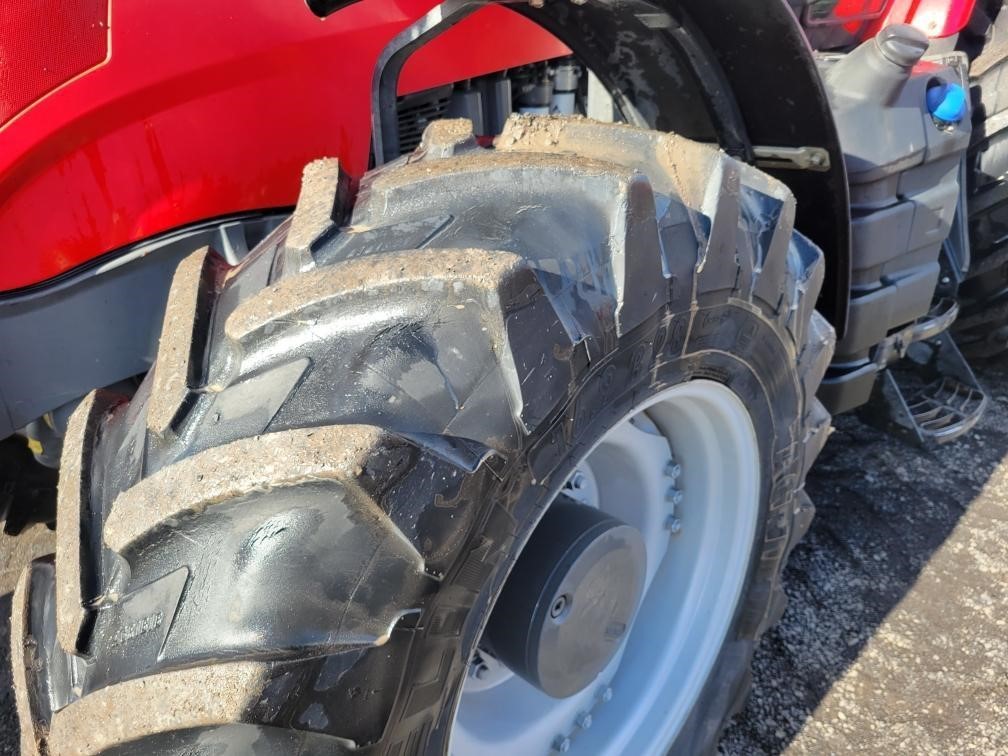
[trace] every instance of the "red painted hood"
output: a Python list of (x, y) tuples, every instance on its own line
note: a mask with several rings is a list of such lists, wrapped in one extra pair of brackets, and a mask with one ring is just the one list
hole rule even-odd
[[(231, 0), (112, 0), (107, 23), (107, 51), (98, 63), (85, 55), (85, 73), (73, 74), (73, 66), (39, 82), (29, 100), (0, 129), (0, 292), (32, 286), (77, 268), (123, 246), (179, 226), (236, 212), (289, 206), (295, 201), (302, 165), (319, 156), (338, 156), (348, 171), (357, 175), (367, 168), (370, 145), (370, 87), (376, 58), (393, 36), (432, 7), (430, 0), (364, 0), (322, 20), (297, 1), (247, 0), (237, 13)], [(411, 92), (568, 52), (549, 34), (508, 9), (495, 6), (480, 11), (421, 50), (402, 72), (401, 90)], [(38, 30), (32, 16), (23, 14), (0, 31), (0, 56), (18, 40), (23, 53), (28, 32), (39, 46), (52, 45), (52, 37)]]

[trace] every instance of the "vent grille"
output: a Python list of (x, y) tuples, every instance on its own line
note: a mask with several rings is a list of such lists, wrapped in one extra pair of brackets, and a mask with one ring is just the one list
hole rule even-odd
[(453, 89), (451, 85), (400, 97), (397, 103), (397, 112), (400, 146), (400, 154), (406, 154), (413, 151), (420, 143), (424, 129), (432, 121), (446, 117), (450, 103)]

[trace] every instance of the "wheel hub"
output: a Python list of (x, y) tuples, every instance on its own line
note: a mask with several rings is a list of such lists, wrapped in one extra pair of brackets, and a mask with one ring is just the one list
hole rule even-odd
[[(580, 455), (518, 557), (515, 569), (503, 586), (470, 667), (451, 732), (450, 752), (455, 756), (504, 756), (568, 751), (601, 756), (663, 756), (676, 741), (702, 693), (736, 613), (750, 565), (760, 509), (760, 449), (748, 409), (732, 390), (714, 381), (699, 379), (664, 389), (633, 408)], [(551, 697), (539, 683), (542, 656), (567, 654), (539, 644), (536, 626), (551, 621), (548, 611), (519, 610), (513, 591), (525, 592), (531, 605), (554, 609), (569, 627), (580, 599), (575, 591), (558, 606), (556, 599), (570, 591), (544, 589), (543, 562), (557, 568), (564, 544), (570, 544), (584, 528), (552, 517), (549, 510), (575, 501), (629, 527), (643, 539), (647, 557), (641, 596), (613, 580), (600, 594), (632, 593), (630, 623), (608, 664), (583, 689), (564, 698)], [(499, 648), (506, 648), (508, 631), (517, 637), (506, 662), (487, 636), (494, 634)], [(606, 654), (600, 654), (581, 680), (589, 678)], [(579, 668), (570, 654), (561, 663), (568, 669)]]
[(593, 682), (619, 650), (639, 604), (646, 576), (646, 546), (639, 531), (610, 515), (562, 496), (550, 507), (523, 550), (489, 620), (484, 641), (494, 655), (519, 676), (554, 698), (565, 698), (580, 691)]

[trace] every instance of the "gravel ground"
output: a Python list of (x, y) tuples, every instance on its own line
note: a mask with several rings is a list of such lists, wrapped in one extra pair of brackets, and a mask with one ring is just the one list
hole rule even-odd
[(1008, 359), (999, 368), (987, 367), (978, 375), (993, 396), (989, 412), (970, 436), (931, 454), (867, 426), (854, 417), (843, 417), (807, 483), (819, 512), (806, 539), (793, 553), (786, 575), (790, 605), (779, 626), (765, 637), (756, 655), (754, 693), (721, 742), (725, 754), (822, 754), (826, 753), (1003, 754), (1008, 750), (1008, 429)]
[[(1008, 745), (1008, 395), (1008, 369), (986, 368), (979, 375), (992, 393), (992, 406), (983, 423), (966, 439), (932, 454), (868, 426), (855, 417), (843, 417), (807, 484), (819, 513), (806, 539), (793, 553), (786, 575), (790, 605), (780, 625), (766, 636), (756, 656), (754, 695), (724, 736), (721, 749), (727, 755), (852, 753), (979, 754), (1004, 753)], [(38, 527), (25, 537), (0, 541), (0, 754), (17, 754), (17, 732), (6, 652), (11, 589), (23, 564), (34, 555), (53, 549), (52, 534)]]

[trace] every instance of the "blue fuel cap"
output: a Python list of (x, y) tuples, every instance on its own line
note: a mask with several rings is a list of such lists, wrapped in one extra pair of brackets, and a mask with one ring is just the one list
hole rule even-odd
[(968, 111), (967, 96), (963, 87), (954, 83), (941, 83), (927, 89), (926, 100), (928, 109), (933, 118), (944, 123), (956, 124), (963, 120)]

